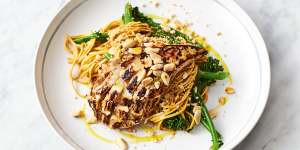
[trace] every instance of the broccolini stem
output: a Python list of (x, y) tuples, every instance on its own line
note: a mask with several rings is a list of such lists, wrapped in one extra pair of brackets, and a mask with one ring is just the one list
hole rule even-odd
[(192, 91), (193, 95), (193, 98), (199, 101), (201, 107), (202, 117), (201, 122), (204, 127), (210, 132), (212, 139), (213, 145), (212, 143), (211, 150), (218, 150), (218, 149), (223, 143), (221, 137), (221, 136), (216, 130), (213, 123), (211, 118), (209, 114), (209, 112), (200, 93), (201, 89), (196, 85), (193, 89)]
[(203, 117), (205, 120), (207, 127), (209, 130), (211, 134), (213, 145), (211, 146), (211, 150), (218, 150), (221, 145), (220, 143), (220, 139), (219, 135), (216, 130), (213, 123), (206, 106), (205, 105), (203, 101), (204, 100), (200, 100), (201, 109), (202, 111)]
[(128, 3), (125, 5), (125, 9), (123, 17), (122, 15), (122, 20), (124, 24), (126, 24), (133, 21), (132, 11), (132, 7), (130, 3)]
[(96, 32), (92, 33), (92, 34), (81, 37), (79, 37), (73, 41), (77, 44), (80, 44), (84, 42), (87, 42), (94, 38), (95, 38), (101, 42), (106, 42), (108, 38), (109, 37), (107, 33)]
[(229, 74), (226, 72), (218, 71), (220, 72), (209, 72), (199, 71), (198, 74), (199, 74), (199, 78), (213, 80), (223, 80), (227, 78)]

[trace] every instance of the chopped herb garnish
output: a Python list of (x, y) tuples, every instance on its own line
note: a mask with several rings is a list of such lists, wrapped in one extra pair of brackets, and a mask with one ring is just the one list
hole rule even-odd
[(111, 54), (107, 52), (107, 53), (104, 54), (104, 58), (108, 60), (111, 60), (112, 58), (112, 54)]

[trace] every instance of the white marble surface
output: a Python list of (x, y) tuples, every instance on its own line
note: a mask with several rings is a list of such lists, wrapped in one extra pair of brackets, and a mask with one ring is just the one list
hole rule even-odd
[[(72, 148), (66, 144), (49, 128), (40, 111), (34, 91), (33, 72), (34, 57), (39, 40), (51, 19), (67, 0), (0, 0), (0, 77), (1, 81), (0, 86), (0, 150), (18, 150), (22, 149), (37, 150), (51, 150), (56, 149), (67, 150)], [(272, 82), (269, 100), (265, 112), (256, 127), (251, 133), (236, 149), (239, 150), (267, 150), (300, 149), (300, 117), (296, 117), (300, 109), (300, 89), (300, 53), (299, 49), (300, 45), (300, 0), (236, 0), (246, 11), (258, 26), (266, 42), (270, 56), (272, 68)]]

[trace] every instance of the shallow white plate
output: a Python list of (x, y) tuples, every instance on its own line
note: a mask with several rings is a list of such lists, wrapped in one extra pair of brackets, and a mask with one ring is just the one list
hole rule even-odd
[[(227, 105), (221, 109), (220, 115), (214, 120), (216, 127), (223, 136), (224, 142), (222, 149), (232, 149), (243, 140), (255, 125), (260, 117), (266, 104), (269, 90), (270, 78), (270, 71), (268, 54), (263, 39), (254, 24), (246, 14), (231, 0), (161, 0), (159, 8), (156, 8), (147, 1), (133, 0), (133, 5), (138, 5), (144, 12), (167, 17), (171, 14), (176, 14), (177, 18), (182, 21), (188, 21), (193, 23), (191, 28), (201, 35), (205, 37), (210, 44), (223, 56), (233, 76), (233, 86), (236, 90), (236, 94), (229, 97), (229, 101)], [(110, 145), (96, 139), (88, 134), (82, 122), (73, 118), (70, 113), (82, 105), (80, 100), (74, 100), (75, 94), (72, 89), (68, 75), (69, 66), (66, 61), (67, 52), (63, 50), (63, 41), (66, 34), (74, 34), (87, 33), (92, 30), (96, 30), (113, 20), (119, 18), (122, 14), (125, 1), (115, 0), (72, 0), (58, 13), (49, 26), (40, 44), (36, 58), (35, 72), (36, 90), (42, 110), (49, 123), (62, 138), (76, 149), (116, 149), (116, 145)], [(197, 149), (208, 149), (211, 143), (210, 136), (203, 127), (197, 127), (191, 134), (179, 132), (174, 138), (165, 140), (158, 143), (148, 143), (131, 145), (130, 149), (182, 149), (184, 146), (190, 150)], [(224, 85), (219, 83), (210, 90), (210, 96), (209, 107), (216, 105), (218, 96), (224, 95)], [(102, 126), (96, 128), (104, 132), (109, 132), (110, 136), (116, 138), (118, 135)], [(146, 8), (141, 7), (143, 3), (148, 5)], [(216, 35), (221, 32), (221, 36)]]

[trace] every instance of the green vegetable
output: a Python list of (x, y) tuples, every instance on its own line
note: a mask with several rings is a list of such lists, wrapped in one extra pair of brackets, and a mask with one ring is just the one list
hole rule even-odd
[(208, 127), (209, 131), (211, 134), (213, 145), (211, 147), (212, 150), (218, 150), (223, 144), (223, 143), (222, 139), (220, 135), (215, 128), (211, 118), (207, 109), (203, 101), (204, 100), (200, 100), (201, 109), (203, 122), (205, 122), (207, 125), (207, 129)]
[(200, 64), (200, 70), (203, 71), (210, 72), (214, 72), (223, 71), (224, 69), (222, 65), (221, 65), (219, 60), (215, 58), (211, 57), (210, 58), (209, 56), (207, 61)]
[(164, 127), (169, 129), (176, 130), (183, 130), (187, 129), (188, 125), (188, 121), (183, 118), (183, 117), (179, 115), (171, 118), (169, 118), (164, 120), (162, 124), (163, 124)]
[(104, 54), (104, 58), (108, 60), (111, 60), (112, 58), (112, 54), (111, 54), (107, 52), (107, 53)]
[(77, 44), (80, 44), (84, 42), (87, 42), (94, 38), (95, 38), (101, 42), (106, 42), (108, 38), (109, 37), (107, 33), (96, 32), (92, 33), (92, 34), (81, 37), (79, 37), (73, 41)]
[(208, 60), (204, 62), (202, 62), (199, 66), (199, 70), (196, 78), (196, 82), (197, 86), (200, 91), (201, 94), (203, 90), (203, 89), (208, 86), (216, 82), (216, 80), (224, 80), (227, 76), (228, 78), (229, 73), (223, 72), (224, 68), (223, 67), (220, 63), (218, 59), (212, 57), (208, 57)]
[(127, 3), (125, 6), (124, 16), (123, 14), (122, 16), (122, 20), (124, 24), (126, 24), (133, 21), (132, 12), (132, 7), (130, 3)]
[[(202, 44), (201, 46), (198, 42), (193, 42), (193, 40), (187, 35), (183, 33), (172, 28), (171, 29), (171, 30), (175, 30), (175, 33), (172, 33), (164, 31), (159, 23), (157, 23), (151, 18), (146, 16), (141, 12), (140, 12), (138, 7), (131, 8), (133, 7), (128, 3), (127, 2), (125, 9), (124, 15), (122, 17), (123, 23), (127, 24), (129, 20), (138, 22), (147, 23), (154, 31), (152, 35), (153, 36), (158, 37), (162, 37), (167, 38), (170, 44), (180, 44), (180, 40), (179, 40), (175, 37), (180, 37), (184, 39), (189, 43), (194, 45), (195, 47), (202, 48)], [(130, 18), (130, 19), (126, 19), (126, 18)], [(132, 19), (133, 17), (133, 20), (130, 20)]]
[(202, 116), (201, 121), (202, 125), (210, 132), (212, 139), (212, 143), (211, 150), (218, 150), (223, 144), (221, 135), (219, 134), (215, 128), (211, 118), (209, 114), (209, 112), (200, 93), (199, 89), (196, 84), (192, 91), (193, 99), (194, 99), (198, 101), (201, 107)]
[(154, 22), (154, 20), (153, 19), (146, 16), (141, 12), (140, 12), (138, 7), (134, 7), (132, 11), (132, 14), (134, 21), (139, 22), (146, 23), (154, 29), (156, 30), (161, 29), (162, 29), (162, 28), (159, 23)]
[(198, 74), (199, 72), (199, 77), (202, 79), (217, 80), (223, 80), (227, 78), (228, 74), (229, 73), (218, 71), (220, 72), (209, 72), (199, 71)]
[(223, 144), (221, 135), (219, 134), (215, 128), (204, 101), (201, 95), (201, 93), (203, 93), (204, 88), (210, 85), (218, 80), (222, 80), (226, 78), (228, 75), (228, 73), (222, 71), (224, 70), (223, 66), (220, 64), (219, 60), (212, 57), (209, 57), (207, 61), (200, 64), (199, 66), (199, 70), (198, 72), (196, 81), (192, 92), (192, 102), (197, 102), (200, 104), (202, 113), (201, 124), (210, 132), (212, 139), (212, 143), (211, 150), (218, 150)]

